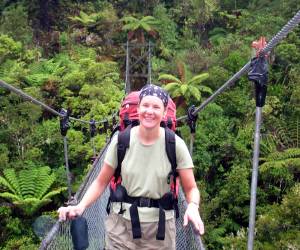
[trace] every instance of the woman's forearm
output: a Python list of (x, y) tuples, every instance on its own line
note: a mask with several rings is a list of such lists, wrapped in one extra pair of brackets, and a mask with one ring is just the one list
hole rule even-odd
[(194, 187), (189, 190), (186, 190), (185, 195), (186, 193), (186, 197), (187, 203), (193, 203), (199, 206), (200, 202), (200, 193), (197, 187)]
[(93, 203), (100, 197), (104, 190), (106, 186), (103, 185), (96, 180), (98, 179), (95, 179), (88, 189), (81, 201), (80, 200), (79, 206), (81, 206), (85, 209), (91, 205)]
[(110, 166), (107, 164), (105, 162), (98, 176), (92, 183), (88, 189), (84, 196), (78, 205), (84, 208), (85, 209), (88, 207), (98, 199), (102, 194), (106, 188), (110, 181), (114, 173), (114, 169)]
[(187, 202), (187, 203), (191, 203), (191, 202), (196, 204), (199, 205), (200, 199), (200, 193), (197, 187), (193, 173), (193, 171), (190, 167), (190, 169), (180, 169), (178, 170), (181, 181), (181, 184), (183, 188)]

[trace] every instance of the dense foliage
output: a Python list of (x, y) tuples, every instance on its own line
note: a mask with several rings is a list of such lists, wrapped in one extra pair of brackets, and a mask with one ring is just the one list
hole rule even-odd
[[(125, 56), (123, 45), (127, 39), (132, 42), (150, 41), (155, 45), (152, 54), (152, 80), (166, 86), (179, 106), (179, 117), (190, 104), (197, 105), (222, 85), (252, 57), (251, 42), (264, 35), (269, 40), (300, 8), (299, 0), (246, 0), (197, 0), (177, 1), (139, 0), (55, 1), (20, 0), (16, 1), (0, 1), (0, 79), (20, 89), (57, 110), (68, 109), (73, 117), (88, 121), (92, 119), (102, 121), (116, 111), (124, 94)], [(32, 223), (42, 214), (55, 214), (56, 209), (67, 199), (63, 146), (58, 117), (0, 87), (0, 249), (37, 249), (41, 236), (32, 230)], [(193, 153), (195, 173), (202, 197), (201, 211), (206, 227), (204, 241), (207, 249), (246, 249), (249, 210), (255, 106), (253, 86), (244, 76), (235, 85), (220, 96), (199, 115)], [(270, 64), (268, 94), (263, 113), (262, 134), (257, 202), (257, 216), (255, 249), (300, 249), (300, 190), (300, 28), (298, 27), (281, 42), (270, 56)], [(91, 139), (88, 124), (72, 122), (68, 134), (69, 151), (72, 191), (76, 191), (90, 167), (90, 160), (93, 155), (92, 144), (98, 152), (105, 143), (108, 134), (105, 124), (100, 124), (95, 139)], [(184, 138), (188, 139), (188, 127), (183, 124), (180, 129)]]

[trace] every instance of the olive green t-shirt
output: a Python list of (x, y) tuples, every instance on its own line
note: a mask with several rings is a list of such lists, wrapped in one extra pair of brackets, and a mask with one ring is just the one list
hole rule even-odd
[[(151, 145), (143, 145), (137, 137), (138, 127), (131, 128), (130, 145), (125, 155), (121, 168), (122, 184), (126, 189), (129, 196), (138, 197), (146, 197), (156, 199), (161, 198), (165, 193), (170, 191), (170, 184), (167, 183), (167, 177), (171, 170), (171, 165), (166, 154), (165, 143), (165, 132), (163, 128), (160, 128), (160, 137)], [(193, 168), (193, 163), (185, 142), (181, 138), (176, 135), (176, 149), (177, 169)], [(141, 222), (151, 222), (158, 221), (159, 215), (159, 208), (138, 207), (139, 217)], [(116, 170), (117, 164), (117, 136), (114, 136), (109, 146), (104, 161)], [(129, 208), (131, 204), (123, 203), (123, 209), (126, 209), (123, 215), (125, 219), (130, 219)], [(166, 210), (166, 220), (174, 217), (174, 210)], [(114, 202), (112, 206), (114, 212), (118, 213), (120, 209), (120, 203)]]

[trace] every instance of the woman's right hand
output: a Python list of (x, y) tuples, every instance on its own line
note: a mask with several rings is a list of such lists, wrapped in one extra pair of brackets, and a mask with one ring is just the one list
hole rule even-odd
[(72, 219), (71, 220), (78, 216), (81, 216), (83, 213), (85, 209), (84, 207), (79, 204), (75, 206), (61, 207), (58, 210), (59, 215), (59, 219), (60, 221), (64, 221), (68, 219)]

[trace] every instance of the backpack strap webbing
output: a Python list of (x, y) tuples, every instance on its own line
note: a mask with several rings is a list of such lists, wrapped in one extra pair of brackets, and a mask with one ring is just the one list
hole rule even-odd
[(129, 148), (130, 141), (130, 137), (131, 125), (130, 125), (126, 127), (126, 129), (120, 132), (119, 132), (118, 136), (117, 151), (117, 158), (118, 162), (117, 163), (117, 167), (115, 171), (114, 178), (115, 176), (115, 181), (117, 181), (121, 174), (121, 165), (126, 153), (127, 148)]
[(176, 147), (175, 132), (170, 129), (166, 127), (165, 130), (165, 140), (166, 150), (167, 156), (171, 164), (172, 174), (174, 178), (178, 175), (176, 170), (177, 166), (176, 155)]
[(172, 175), (173, 187), (173, 196), (175, 200), (174, 204), (174, 208), (176, 217), (177, 219), (179, 216), (179, 209), (177, 199), (177, 195), (176, 191), (177, 187), (176, 188), (177, 183), (176, 178), (178, 177), (178, 173), (176, 170), (177, 166), (176, 153), (176, 143), (175, 132), (170, 129), (167, 127), (165, 127), (165, 140), (166, 150), (167, 156), (171, 164), (171, 171), (168, 176), (168, 183), (170, 183), (170, 178)]

